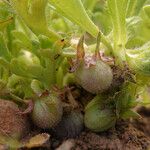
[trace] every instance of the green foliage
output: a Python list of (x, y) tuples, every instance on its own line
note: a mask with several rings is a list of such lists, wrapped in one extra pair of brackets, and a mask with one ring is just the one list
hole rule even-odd
[(68, 3), (68, 0), (49, 0), (50, 4), (54, 6), (57, 10), (60, 13), (72, 21), (76, 23), (84, 29), (91, 34), (96, 37), (98, 33), (98, 29), (90, 19), (87, 14), (85, 10), (81, 1), (82, 0), (73, 0)]
[(17, 12), (19, 16), (23, 19), (28, 26), (34, 32), (38, 35), (41, 34), (43, 34), (51, 38), (52, 41), (56, 41), (56, 40), (60, 39), (60, 36), (56, 33), (48, 28), (46, 17), (45, 11), (47, 4), (47, 0), (32, 0), (34, 1), (25, 0), (19, 1), (21, 0), (11, 0), (11, 3), (14, 8)]
[[(150, 73), (150, 2), (149, 0), (72, 0), (12, 0), (8, 1), (4, 0), (0, 2), (0, 90), (0, 98), (4, 97), (22, 100), (31, 98), (37, 102), (37, 108), (34, 114), (38, 120), (39, 106), (43, 113), (40, 119), (47, 115), (47, 111), (42, 108), (42, 101), (36, 101), (46, 91), (52, 92), (55, 88), (56, 98), (62, 89), (71, 85), (79, 86), (80, 85), (84, 88), (83, 84), (77, 82), (75, 77), (75, 72), (79, 66), (78, 54), (77, 53), (81, 47), (79, 40), (81, 36), (85, 35), (87, 46), (82, 38), (82, 46), (85, 50), (85, 55), (81, 52), (85, 57), (83, 58), (85, 73), (83, 78), (86, 82), (91, 83), (86, 90), (90, 92), (94, 89), (90, 90), (92, 83), (102, 85), (108, 80), (110, 74), (112, 82), (106, 88), (100, 87), (103, 89), (94, 99), (90, 101), (85, 110), (84, 122), (87, 127), (96, 132), (103, 131), (115, 125), (117, 119), (123, 119), (141, 117), (132, 109), (139, 104), (144, 106), (150, 103), (149, 99)], [(104, 67), (96, 66), (98, 68), (91, 70), (92, 66), (94, 68), (98, 59), (103, 63), (103, 66), (107, 66), (112, 68), (113, 74), (108, 73), (108, 68), (104, 72)], [(49, 120), (56, 118), (52, 112), (52, 119), (47, 116)], [(97, 36), (101, 43), (97, 43), (95, 39)], [(101, 80), (95, 80), (98, 75)], [(94, 82), (90, 81), (94, 75)], [(46, 98), (46, 102), (53, 101)], [(56, 106), (51, 106), (52, 110)], [(134, 76), (134, 80), (130, 79)], [(45, 102), (44, 107), (47, 105)]]
[(147, 42), (147, 43), (140, 47), (132, 50), (126, 50), (127, 62), (128, 60), (129, 65), (132, 69), (133, 70), (136, 72), (141, 73), (139, 74), (150, 75), (150, 59), (149, 61), (150, 55), (150, 42)]

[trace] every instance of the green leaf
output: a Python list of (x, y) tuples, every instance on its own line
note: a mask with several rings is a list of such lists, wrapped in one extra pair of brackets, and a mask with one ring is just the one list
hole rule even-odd
[(9, 70), (10, 68), (10, 66), (9, 62), (7, 62), (4, 58), (0, 57), (0, 65), (5, 69)]
[(136, 112), (130, 109), (128, 110), (127, 110), (120, 115), (121, 118), (123, 119), (136, 118), (141, 118), (141, 116)]
[(31, 85), (31, 87), (34, 92), (35, 93), (39, 96), (43, 93), (44, 89), (44, 88), (41, 82), (37, 80), (33, 79), (35, 80), (32, 80)]
[(141, 9), (146, 1), (147, 0), (126, 0), (127, 5), (128, 3), (127, 12), (127, 17), (137, 16), (139, 13)]
[(93, 14), (93, 20), (99, 27), (105, 35), (108, 35), (112, 30), (112, 25), (111, 18), (109, 14), (107, 9), (104, 9), (103, 12), (97, 11), (97, 12)]
[(150, 20), (150, 5), (147, 5), (143, 7), (143, 8), (145, 12), (149, 18)]
[(137, 29), (137, 27), (138, 29), (141, 24), (142, 24), (143, 20), (142, 18), (138, 16), (133, 16), (135, 17), (131, 17), (126, 19), (127, 23), (127, 30), (128, 40), (126, 44), (126, 47), (127, 49), (140, 47), (141, 46), (145, 43), (145, 39), (141, 36), (137, 34), (139, 33)]
[(12, 22), (13, 18), (11, 16), (9, 19), (5, 20), (0, 20), (0, 30), (4, 29), (5, 28)]
[(145, 42), (143, 38), (141, 37), (137, 37), (139, 36), (135, 37), (132, 37), (131, 40), (130, 38), (126, 44), (126, 48), (129, 49), (130, 49), (142, 46)]
[(39, 79), (41, 81), (42, 80), (43, 82), (44, 78), (43, 80), (44, 76), (44, 72), (45, 72), (43, 67), (39, 65), (30, 65), (29, 67), (28, 65), (27, 71), (30, 75), (31, 73), (32, 78)]
[(62, 52), (62, 56), (69, 58), (70, 57), (74, 57), (75, 59), (76, 55), (76, 51), (75, 48), (69, 47), (65, 48), (64, 48)]
[(13, 73), (20, 76), (30, 78), (42, 80), (43, 79), (44, 69), (42, 66), (38, 65), (34, 64), (36, 65), (26, 65), (21, 63), (16, 59), (12, 59), (11, 64), (10, 63), (12, 73)]
[[(92, 21), (86, 12), (86, 11), (81, 1), (82, 0), (69, 0), (71, 1), (65, 0), (49, 0), (49, 2), (52, 6), (56, 8), (56, 11), (60, 13), (62, 15), (67, 18), (74, 23), (75, 23), (81, 27), (84, 30), (89, 33), (94, 37), (96, 38), (98, 34), (101, 31), (98, 28)], [(112, 47), (110, 43), (106, 37), (101, 32), (102, 42), (111, 52), (112, 48)]]
[(62, 88), (63, 84), (63, 79), (64, 75), (62, 67), (59, 67), (56, 75), (56, 82), (58, 86), (58, 87)]
[(41, 34), (48, 36), (52, 41), (56, 41), (60, 39), (61, 37), (56, 33), (48, 28), (46, 17), (45, 11), (47, 4), (47, 0), (31, 0), (33, 1), (27, 0), (11, 0), (11, 3), (14, 8), (17, 12), (20, 17), (24, 20), (26, 24), (32, 31), (38, 35)]
[(18, 59), (12, 59), (10, 64), (11, 72), (17, 75), (25, 77), (30, 77), (29, 72), (28, 74), (27, 69), (25, 65), (20, 64), (17, 60)]
[(10, 67), (12, 72), (17, 75), (29, 78), (32, 78), (42, 80), (43, 78), (44, 71), (45, 69), (40, 65), (40, 61), (38, 57), (30, 52), (28, 51), (23, 50), (19, 53), (21, 54), (16, 58), (13, 58), (11, 61)]
[(118, 46), (120, 47), (124, 47), (126, 43), (127, 39), (126, 26), (126, 15), (127, 1), (125, 0), (108, 0), (107, 2), (109, 11), (113, 26), (113, 31), (114, 43), (114, 47), (116, 50)]
[(56, 8), (57, 11), (70, 20), (75, 23), (82, 27), (84, 30), (88, 32), (95, 37), (97, 37), (99, 30), (97, 26), (93, 23), (87, 14), (85, 10), (81, 1), (82, 0), (69, 0), (71, 1), (65, 0), (49, 0), (49, 3)]
[(101, 95), (98, 95), (96, 96), (89, 102), (85, 108), (85, 112), (88, 108), (93, 107), (99, 105), (99, 107), (101, 107), (103, 103), (103, 101), (102, 103), (103, 99)]
[(142, 46), (138, 48), (132, 49), (130, 49), (126, 50), (126, 55), (127, 61), (129, 65), (130, 68), (134, 71), (141, 74), (146, 75), (150, 75), (150, 42), (145, 43), (143, 46)]
[(126, 20), (127, 24), (127, 28), (128, 40), (129, 40), (136, 35), (135, 31), (136, 32), (135, 30), (136, 28), (142, 21), (141, 17), (137, 16), (135, 16), (133, 17), (127, 18)]
[(136, 95), (137, 85), (133, 83), (128, 82), (124, 84), (121, 90), (122, 91), (117, 92), (115, 95), (114, 99), (116, 103), (116, 113), (119, 117), (120, 115), (121, 113), (122, 115), (122, 111), (123, 112), (131, 108), (132, 108), (131, 105), (131, 103), (135, 103), (136, 101)]
[(143, 92), (141, 89), (141, 96), (140, 94), (141, 99), (140, 104), (145, 105), (146, 105), (150, 104), (150, 88), (148, 86), (144, 86), (143, 88)]
[(69, 85), (70, 84), (75, 84), (75, 79), (74, 74), (70, 73), (66, 73), (66, 74), (63, 78), (63, 85), (64, 87)]
[(9, 51), (6, 43), (6, 39), (5, 39), (3, 34), (1, 32), (0, 34), (0, 57), (2, 57), (7, 60), (10, 61), (11, 55)]
[(4, 95), (4, 98), (7, 94), (8, 96), (9, 91), (7, 87), (7, 82), (5, 82), (5, 81), (0, 79), (0, 95), (1, 99)]
[(84, 0), (83, 5), (84, 3), (84, 7), (88, 10), (92, 11), (93, 10), (95, 6), (98, 1), (99, 0)]
[[(136, 37), (136, 39), (140, 39), (139, 43), (140, 44), (136, 43), (135, 47), (139, 47), (141, 42), (143, 42), (143, 44), (149, 41), (150, 41), (150, 33), (149, 35), (150, 30), (149, 26), (150, 22), (150, 20), (147, 14), (143, 11), (141, 11), (140, 16), (137, 16), (131, 17), (127, 19), (128, 31), (128, 42), (132, 43), (130, 41), (130, 40), (134, 40)], [(133, 46), (134, 48), (134, 45)]]
[(12, 12), (11, 8), (7, 3), (2, 0), (0, 2), (0, 20), (6, 20), (12, 17)]
[(32, 44), (28, 37), (22, 32), (21, 31), (13, 30), (12, 33), (13, 37), (17, 38), (15, 39), (21, 41), (22, 47), (24, 47), (24, 48), (32, 50)]
[(31, 80), (27, 78), (24, 78), (24, 77), (13, 74), (13, 75), (10, 76), (8, 81), (7, 86), (11, 91), (14, 91), (12, 92), (18, 95), (18, 96), (22, 96), (23, 95), (27, 98), (31, 97), (33, 94), (33, 92), (30, 86)]
[(40, 48), (39, 53), (42, 57), (52, 59), (53, 57), (52, 51), (49, 49), (41, 49)]
[(46, 49), (52, 47), (52, 43), (49, 38), (43, 35), (40, 35), (38, 36), (41, 46), (42, 49)]

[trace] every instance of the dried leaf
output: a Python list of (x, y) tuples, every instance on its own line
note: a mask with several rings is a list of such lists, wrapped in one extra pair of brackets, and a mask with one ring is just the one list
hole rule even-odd
[(46, 144), (50, 137), (50, 135), (46, 133), (41, 133), (43, 134), (39, 134), (31, 138), (30, 137), (29, 143), (28, 141), (25, 145), (25, 147), (30, 148), (41, 147), (45, 144)]

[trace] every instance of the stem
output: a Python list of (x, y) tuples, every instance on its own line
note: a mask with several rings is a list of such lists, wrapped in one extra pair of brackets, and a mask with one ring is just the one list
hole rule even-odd
[(88, 10), (93, 11), (94, 8), (98, 0), (84, 0), (83, 5), (84, 3), (84, 7)]
[(3, 69), (3, 71), (2, 80), (7, 82), (9, 78), (9, 74), (10, 74), (9, 70)]
[(19, 102), (19, 103), (27, 105), (27, 107), (23, 112), (21, 111), (18, 112), (18, 114), (23, 114), (21, 115), (26, 114), (27, 114), (31, 113), (34, 107), (34, 104), (32, 100), (25, 101), (17, 96), (11, 93), (10, 94), (10, 95), (13, 101), (15, 102)]
[(96, 58), (100, 59), (101, 57), (99, 51), (101, 39), (101, 34), (100, 31), (97, 37), (97, 41), (95, 53), (95, 58), (98, 59)]
[(109, 41), (103, 34), (102, 32), (101, 35), (101, 42), (107, 47), (109, 52), (112, 53), (113, 52), (113, 48), (111, 44), (111, 42), (109, 42)]
[(26, 104), (26, 102), (22, 99), (19, 97), (15, 95), (10, 92), (11, 93), (9, 93), (11, 98), (12, 98), (13, 101), (18, 102), (24, 104)]
[(52, 87), (56, 82), (56, 71), (55, 64), (56, 66), (55, 61), (55, 60), (46, 59), (46, 66), (45, 79), (46, 79), (48, 80), (44, 81), (46, 86), (47, 89), (48, 87), (48, 89)]
[(64, 75), (62, 67), (60, 66), (58, 69), (56, 76), (56, 82), (59, 88), (62, 88), (63, 86), (63, 79)]

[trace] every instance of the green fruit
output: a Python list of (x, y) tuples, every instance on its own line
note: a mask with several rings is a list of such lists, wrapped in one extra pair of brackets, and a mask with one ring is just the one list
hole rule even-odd
[(105, 131), (110, 128), (114, 126), (116, 122), (116, 117), (112, 110), (107, 108), (102, 108), (102, 105), (98, 99), (97, 100), (93, 99), (94, 100), (90, 102), (86, 108), (85, 112), (84, 121), (86, 127), (95, 132), (100, 132)]
[(57, 125), (61, 119), (62, 117), (63, 112), (62, 105), (59, 98), (55, 95), (53, 94), (48, 95), (50, 96), (43, 97), (35, 101), (35, 102), (32, 114), (32, 117), (34, 124), (43, 129), (49, 129)]
[(112, 82), (113, 78), (113, 74), (111, 69), (109, 65), (105, 63), (100, 60), (98, 60), (95, 65), (92, 65), (88, 67), (86, 67), (85, 63), (81, 63), (79, 67), (77, 69), (75, 73), (76, 79), (78, 83), (79, 84), (86, 90), (94, 94), (96, 93), (100, 93), (109, 88)]
[(79, 111), (72, 111), (69, 113), (64, 114), (62, 119), (58, 125), (54, 128), (54, 132), (57, 137), (60, 138), (71, 138), (75, 137), (80, 134), (83, 129), (84, 125), (83, 116), (81, 112)]

